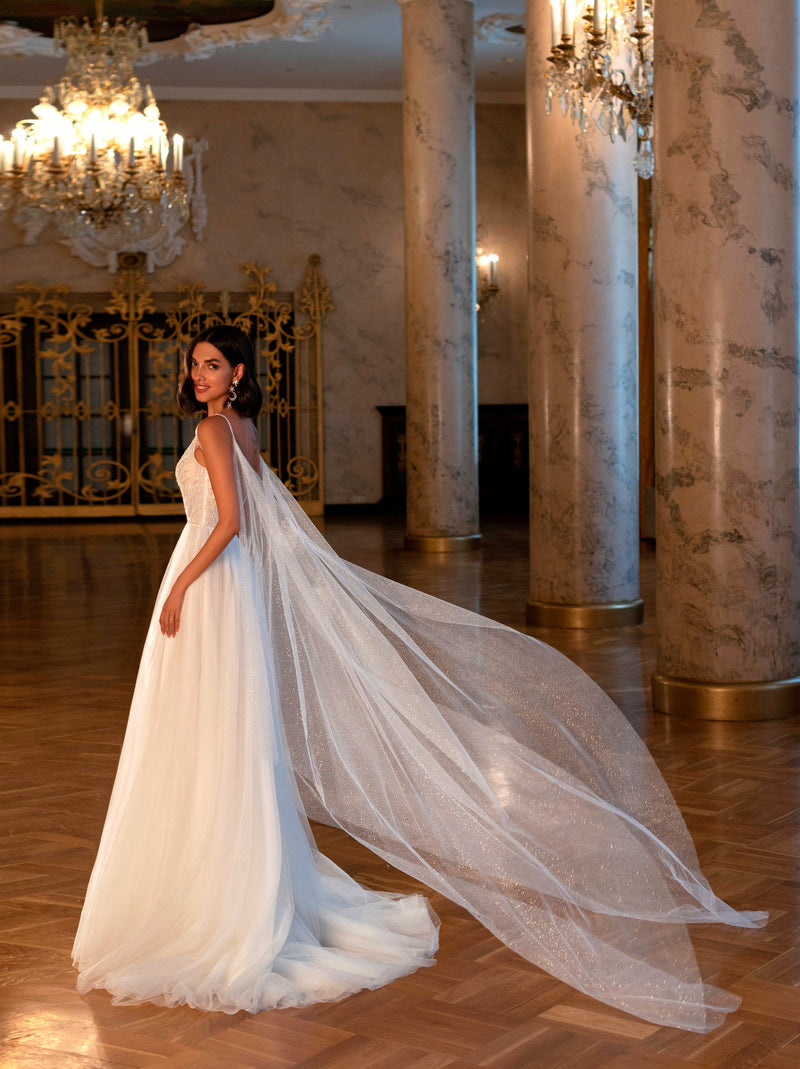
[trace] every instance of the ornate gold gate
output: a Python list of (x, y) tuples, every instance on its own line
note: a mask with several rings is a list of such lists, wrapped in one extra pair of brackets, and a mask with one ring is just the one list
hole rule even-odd
[(148, 289), (140, 256), (122, 256), (117, 284), (111, 295), (71, 295), (66, 287), (43, 289), (21, 284), (17, 298), (0, 298), (0, 516), (26, 517), (172, 514), (182, 510), (173, 475), (175, 464), (194, 433), (195, 422), (179, 413), (175, 397), (183, 350), (194, 334), (216, 322), (233, 322), (253, 337), (264, 400), (258, 423), (265, 458), (310, 515), (323, 510), (321, 323), (333, 307), (318, 257), (312, 255), (297, 303), (293, 293), (278, 293), (265, 268), (250, 263), (243, 268), (250, 286), (242, 293), (209, 293), (199, 284), (183, 287), (175, 294), (154, 294)]

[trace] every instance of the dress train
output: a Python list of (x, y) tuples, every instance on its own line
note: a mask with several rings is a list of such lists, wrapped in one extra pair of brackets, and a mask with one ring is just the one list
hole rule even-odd
[[(151, 627), (112, 803), (75, 948), (82, 985), (113, 987), (114, 942), (139, 910), (143, 930), (150, 923), (131, 891), (123, 909), (106, 897), (105, 856), (119, 854), (114, 888), (146, 857), (142, 878), (154, 865), (179, 870), (174, 837), (152, 846), (152, 832), (138, 825), (144, 803), (136, 797), (145, 743), (154, 731), (168, 732), (148, 751), (159, 753), (149, 792), (195, 827), (193, 790), (223, 801), (224, 856), (236, 874), (229, 882), (244, 889), (245, 913), (228, 925), (232, 899), (201, 890), (171, 924), (195, 931), (198, 903), (207, 913), (205, 956), (192, 971), (194, 985), (250, 938), (265, 950), (242, 975), (245, 1008), (262, 1008), (259, 977), (272, 961), (280, 973), (288, 915), (303, 915), (293, 855), (301, 835), (285, 832), (300, 801), (309, 817), (341, 827), (389, 862), (465, 907), (512, 949), (582, 991), (653, 1022), (704, 1032), (719, 1025), (740, 999), (701, 980), (686, 924), (712, 921), (753, 928), (766, 922), (765, 913), (737, 912), (712, 894), (681, 816), (647, 749), (612, 701), (571, 661), (529, 636), (356, 567), (339, 559), (265, 464), (258, 475), (234, 444), (242, 530), (220, 560), (237, 563), (216, 591), (200, 580), (191, 587), (182, 614), (201, 635), (164, 641)], [(382, 903), (407, 955), (396, 975), (429, 962), (436, 936), (417, 896)], [(207, 664), (243, 736), (232, 746), (225, 717), (181, 711), (173, 682), (193, 672), (202, 680)], [(283, 845), (280, 886), (264, 897), (265, 867), (252, 861), (249, 825), (267, 822)], [(190, 874), (220, 872), (219, 859), (197, 844), (186, 872)], [(194, 548), (179, 544), (161, 589), (164, 594)], [(181, 462), (194, 480), (208, 479), (193, 457), (194, 442)], [(229, 589), (240, 590), (238, 632), (224, 600)], [(202, 655), (197, 643), (213, 643), (221, 622), (224, 648)], [(170, 714), (156, 729), (147, 710), (153, 701)], [(119, 848), (119, 828), (131, 811), (129, 845)], [(173, 793), (160, 781), (169, 780), (178, 754), (182, 768)], [(206, 487), (203, 509), (207, 535), (214, 508)], [(194, 492), (183, 487), (192, 539)], [(222, 651), (239, 668), (214, 674)], [(212, 919), (227, 932), (223, 947), (215, 945)], [(252, 723), (231, 710), (253, 706)], [(106, 933), (98, 919), (106, 912), (115, 919)], [(145, 968), (161, 945), (158, 927)], [(184, 959), (177, 955), (168, 965), (179, 976)], [(132, 948), (121, 947), (118, 957), (123, 970)], [(267, 735), (257, 709), (270, 709)], [(197, 721), (196, 737), (187, 751), (186, 734)]]

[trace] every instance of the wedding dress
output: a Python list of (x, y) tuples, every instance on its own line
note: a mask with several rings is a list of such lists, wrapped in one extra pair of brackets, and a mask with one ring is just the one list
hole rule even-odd
[(737, 912), (715, 896), (702, 874), (685, 823), (645, 746), (612, 701), (570, 660), (529, 636), (344, 562), (336, 555), (265, 463), (256, 474), (233, 439), (241, 533), (187, 591), (177, 638), (163, 638), (158, 623), (161, 601), (217, 522), (209, 476), (194, 456), (196, 437), (176, 467), (188, 520), (165, 573), (145, 646), (117, 776), (73, 951), (81, 991), (104, 986), (117, 1002), (177, 1004), (235, 1012), (340, 998), (433, 963), (438, 926), (423, 897), (379, 894), (361, 888), (314, 848), (305, 815), (345, 830), (384, 859), (466, 908), (511, 948), (553, 975), (595, 997), (653, 1022), (703, 1032), (718, 1026), (740, 999), (701, 980), (686, 925), (712, 921), (753, 928), (766, 922), (764, 913)]

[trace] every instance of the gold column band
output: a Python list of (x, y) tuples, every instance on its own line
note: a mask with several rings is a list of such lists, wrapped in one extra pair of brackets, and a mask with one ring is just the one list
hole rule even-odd
[(655, 671), (651, 677), (654, 708), (659, 712), (694, 719), (729, 721), (750, 721), (780, 719), (800, 714), (800, 677), (774, 681), (735, 683), (718, 683), (679, 679)]
[(481, 548), (481, 534), (472, 534), (463, 536), (420, 536), (406, 535), (404, 539), (405, 549), (433, 553), (447, 553), (471, 551)]
[(598, 604), (565, 604), (528, 601), (526, 608), (526, 622), (533, 626), (579, 629), (598, 629), (623, 627), (640, 624), (644, 618), (644, 604), (640, 598), (630, 602)]

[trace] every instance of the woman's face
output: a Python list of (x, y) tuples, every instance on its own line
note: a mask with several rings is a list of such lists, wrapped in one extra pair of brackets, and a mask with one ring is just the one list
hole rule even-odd
[(220, 407), (227, 400), (229, 387), (232, 381), (239, 378), (242, 368), (234, 369), (218, 349), (208, 341), (197, 343), (192, 354), (190, 372), (196, 399), (209, 406), (209, 410)]

